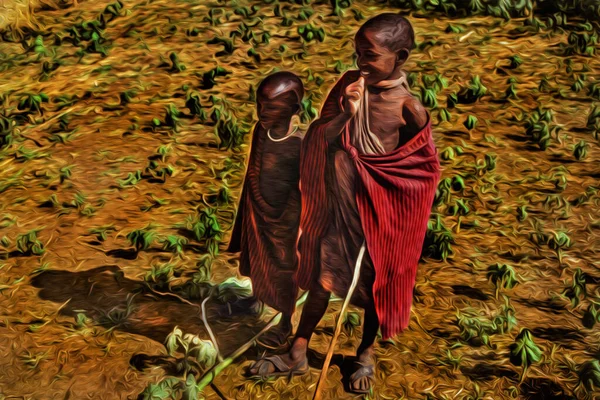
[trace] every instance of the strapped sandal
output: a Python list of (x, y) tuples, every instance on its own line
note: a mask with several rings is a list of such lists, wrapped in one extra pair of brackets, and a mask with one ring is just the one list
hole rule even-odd
[[(349, 387), (352, 392), (360, 394), (369, 394), (373, 386), (375, 380), (374, 371), (374, 364), (364, 364), (357, 361), (356, 360), (355, 365), (361, 366), (349, 377)], [(371, 384), (366, 390), (363, 390), (355, 388), (355, 383), (363, 377), (367, 377)]]
[[(252, 375), (261, 377), (282, 376), (286, 376), (291, 377), (295, 375), (302, 375), (309, 372), (308, 359), (306, 358), (295, 366), (290, 367), (283, 361), (279, 355), (272, 355), (274, 356), (264, 357), (255, 362), (255, 364), (249, 369), (256, 368), (258, 373)], [(272, 364), (276, 370), (272, 372), (263, 374), (259, 373), (261, 369), (267, 362)]]

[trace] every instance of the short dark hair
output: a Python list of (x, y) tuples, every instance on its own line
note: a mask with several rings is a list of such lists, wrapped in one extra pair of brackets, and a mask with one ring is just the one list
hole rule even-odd
[(256, 92), (257, 96), (257, 100), (261, 99), (272, 99), (280, 96), (284, 94), (289, 94), (293, 93), (300, 104), (304, 95), (304, 89), (302, 81), (298, 76), (291, 72), (287, 71), (280, 71), (271, 74), (261, 81)]
[(382, 45), (396, 53), (402, 49), (406, 49), (410, 52), (415, 46), (415, 39), (414, 30), (407, 18), (399, 14), (393, 13), (382, 13), (368, 20), (361, 26), (356, 34), (356, 39), (364, 34), (366, 30), (375, 31), (382, 34)]

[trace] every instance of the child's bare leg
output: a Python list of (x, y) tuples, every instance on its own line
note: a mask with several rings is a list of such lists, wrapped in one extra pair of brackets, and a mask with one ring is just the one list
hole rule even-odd
[[(325, 313), (327, 309), (330, 296), (329, 292), (319, 287), (310, 291), (308, 297), (306, 304), (304, 306), (299, 326), (289, 352), (278, 357), (288, 368), (293, 369), (306, 363), (308, 344), (313, 332)], [(251, 366), (249, 372), (254, 375), (268, 375), (280, 370), (271, 362), (263, 360), (259, 360)]]
[(292, 333), (292, 314), (283, 313), (282, 317), (281, 322), (276, 326), (271, 329), (262, 336), (259, 340), (259, 342), (262, 346), (273, 349), (281, 348), (285, 344)]
[(350, 386), (352, 390), (364, 393), (364, 392), (369, 391), (372, 386), (374, 379), (375, 358), (374, 353), (374, 344), (379, 328), (379, 321), (374, 303), (371, 301), (368, 307), (365, 308), (365, 312), (362, 341), (357, 350), (357, 367), (350, 379)]

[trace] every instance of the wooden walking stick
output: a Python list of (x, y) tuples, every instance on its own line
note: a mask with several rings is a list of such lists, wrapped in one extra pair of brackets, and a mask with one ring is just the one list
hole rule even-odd
[(313, 400), (321, 400), (322, 396), (321, 392), (322, 386), (326, 380), (328, 368), (332, 358), (335, 347), (335, 344), (341, 330), (344, 315), (354, 291), (358, 283), (362, 262), (366, 248), (366, 243), (363, 242), (357, 259), (351, 285), (346, 296), (336, 323), (336, 328), (329, 347), (317, 384), (314, 395)]

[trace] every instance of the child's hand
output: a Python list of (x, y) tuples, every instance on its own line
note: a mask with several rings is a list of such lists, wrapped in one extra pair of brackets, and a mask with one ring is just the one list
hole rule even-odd
[(364, 95), (364, 77), (361, 76), (357, 81), (350, 84), (346, 87), (344, 95), (340, 97), (340, 106), (343, 112), (350, 117), (356, 114), (360, 103)]

